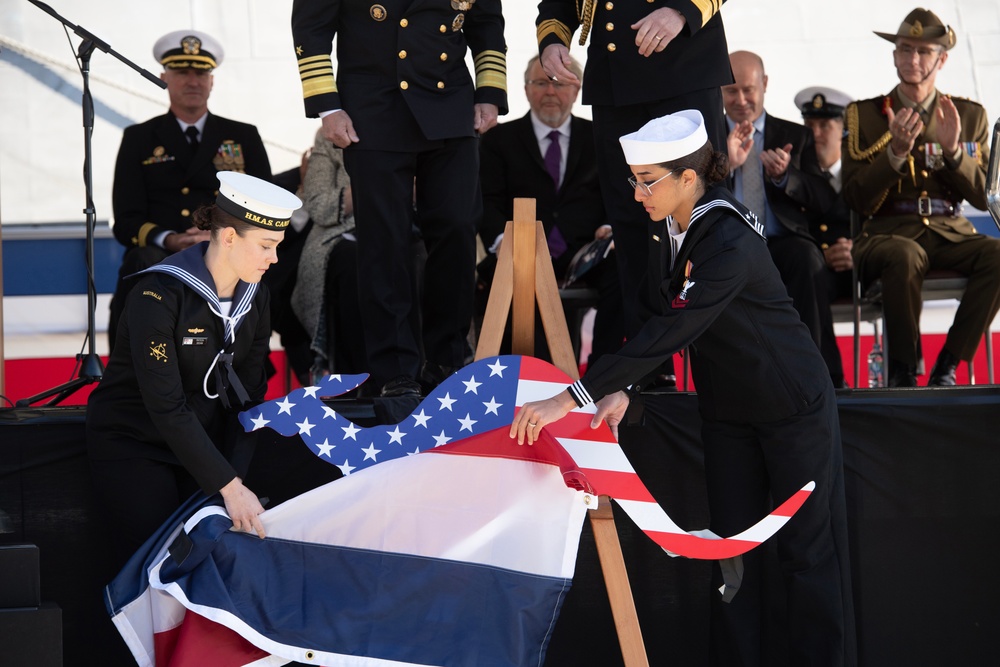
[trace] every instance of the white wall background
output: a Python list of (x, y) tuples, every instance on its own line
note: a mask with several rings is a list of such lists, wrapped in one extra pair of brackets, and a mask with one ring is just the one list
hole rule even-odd
[[(256, 124), (264, 137), (275, 172), (297, 165), (301, 151), (310, 146), (318, 122), (304, 117), (289, 20), (291, 0), (49, 0), (54, 10), (108, 42), (113, 49), (157, 75), (160, 69), (150, 53), (153, 42), (167, 31), (189, 27), (210, 32), (223, 43), (227, 55), (218, 71), (210, 104), (213, 113)], [(5, 224), (83, 220), (84, 188), (81, 174), (84, 150), (80, 105), (82, 78), (73, 61), (79, 37), (67, 42), (61, 23), (25, 0), (0, 0), (0, 220)], [(914, 0), (817, 0), (729, 0), (723, 11), (731, 50), (750, 49), (763, 56), (770, 81), (765, 103), (770, 113), (790, 119), (799, 118), (791, 100), (799, 89), (813, 85), (831, 85), (859, 98), (886, 93), (895, 83), (890, 44), (871, 34), (873, 29), (892, 33), (914, 5)], [(99, 111), (93, 135), (95, 205), (99, 221), (111, 216), (110, 196), (113, 168), (123, 124), (141, 121), (165, 111), (168, 95), (108, 54), (96, 50), (91, 60), (91, 88)], [(1000, 111), (1000, 8), (999, 0), (938, 0), (931, 8), (957, 31), (958, 42), (937, 82), (943, 91), (983, 102), (992, 122)], [(506, 0), (511, 118), (527, 111), (520, 84), (525, 62), (535, 53), (534, 0)], [(574, 46), (573, 53), (582, 60), (584, 47)], [(577, 113), (589, 117), (589, 109), (580, 107)]]

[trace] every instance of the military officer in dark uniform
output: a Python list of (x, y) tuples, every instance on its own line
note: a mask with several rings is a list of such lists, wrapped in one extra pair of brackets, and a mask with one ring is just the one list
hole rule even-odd
[(266, 388), (265, 364), (271, 335), (268, 290), (259, 284), (267, 268), (277, 260), (276, 249), (300, 200), (279, 187), (245, 174), (223, 171), (216, 205), (197, 209), (193, 218), (210, 239), (180, 251), (129, 280), (135, 283), (127, 298), (116, 346), (101, 381), (88, 399), (86, 428), (88, 448), (97, 493), (112, 525), (121, 564), (198, 488), (208, 496), (219, 492), (236, 529), (265, 535), (257, 515), (264, 511), (256, 495), (241, 483), (249, 462), (237, 412), (264, 399)]
[[(545, 425), (597, 400), (594, 426), (605, 420), (616, 431), (638, 382), (676, 351), (688, 347), (698, 396), (712, 532), (723, 537), (739, 533), (812, 479), (817, 485), (811, 497), (775, 538), (787, 595), (787, 640), (789, 665), (856, 665), (839, 422), (832, 383), (823, 360), (794, 307), (768, 250), (761, 221), (726, 190), (715, 185), (729, 177), (727, 156), (712, 149), (699, 112), (691, 110), (656, 119), (620, 141), (633, 175), (634, 198), (658, 227), (650, 242), (648, 279), (656, 283), (656, 301), (645, 304), (654, 315), (617, 353), (603, 355), (575, 384), (548, 400), (524, 404), (515, 417), (510, 436), (531, 444)], [(712, 588), (712, 665), (762, 665), (761, 639), (767, 601), (759, 550), (742, 555), (744, 570), (738, 593), (725, 600)]]
[[(370, 371), (383, 396), (416, 395), (421, 389), (418, 379), (432, 386), (466, 361), (470, 352), (466, 341), (473, 314), (476, 226), (482, 206), (479, 190), (478, 136), (488, 130), (507, 109), (504, 23), (499, 0), (294, 0), (292, 29), (308, 117), (323, 116), (323, 135), (342, 149), (352, 186), (358, 248), (359, 298)], [(416, 303), (411, 292), (411, 229), (414, 207), (427, 252), (421, 303)], [(411, 311), (422, 308), (422, 342), (409, 325)], [(337, 76), (333, 74), (330, 52), (332, 38), (337, 38)], [(471, 49), (476, 77), (471, 77), (464, 59)]]
[(114, 236), (126, 249), (112, 301), (108, 334), (110, 347), (114, 347), (117, 326), (131, 282), (122, 278), (148, 267), (175, 252), (208, 238), (192, 225), (192, 214), (198, 207), (213, 202), (219, 187), (216, 172), (231, 170), (270, 180), (271, 168), (261, 137), (254, 126), (213, 115), (208, 111), (208, 100), (213, 84), (213, 71), (222, 62), (224, 55), (221, 45), (209, 35), (195, 30), (180, 30), (166, 34), (155, 43), (152, 54), (164, 68), (161, 78), (166, 82), (171, 104), (168, 113), (125, 129), (117, 158), (113, 186)]
[[(632, 194), (626, 183), (631, 171), (623, 160), (618, 139), (652, 119), (678, 110), (695, 108), (702, 112), (712, 145), (724, 147), (726, 132), (720, 86), (733, 82), (720, 6), (726, 1), (668, 0), (654, 4), (641, 0), (542, 0), (539, 4), (536, 31), (544, 73), (561, 81), (580, 83), (568, 67), (570, 46), (574, 32), (580, 27), (580, 45), (590, 39), (583, 82), (582, 102), (592, 106), (601, 190), (614, 236), (628, 337), (636, 334), (641, 323), (636, 295), (647, 264), (648, 219), (628, 201)], [(672, 375), (672, 361), (666, 361), (662, 375)]]
[(916, 386), (916, 370), (919, 359), (919, 323), (922, 279), (929, 269), (951, 269), (967, 275), (968, 282), (943, 348), (931, 372), (928, 386), (954, 385), (957, 363), (972, 360), (981, 338), (1000, 307), (1000, 240), (980, 235), (960, 210), (963, 199), (984, 210), (987, 205), (985, 192), (988, 158), (988, 120), (983, 107), (972, 101), (947, 96), (934, 88), (936, 79), (957, 39), (953, 30), (928, 9), (915, 9), (904, 19), (896, 33), (874, 33), (895, 44), (893, 55), (899, 83), (889, 94), (851, 104), (846, 111), (847, 132), (843, 152), (844, 198), (866, 220), (852, 252), (865, 284), (881, 278), (889, 361), (889, 386)]
[[(835, 192), (839, 193), (842, 189), (842, 171), (841, 146), (844, 133), (844, 109), (853, 100), (846, 94), (834, 88), (815, 86), (798, 91), (793, 101), (799, 109), (805, 125), (813, 134), (816, 159), (820, 172), (828, 181)], [(842, 297), (850, 298), (853, 261), (851, 252), (853, 244), (850, 222), (850, 210), (843, 198), (838, 196), (832, 202), (829, 208), (810, 216), (809, 229), (821, 249), (830, 275), (830, 301)]]

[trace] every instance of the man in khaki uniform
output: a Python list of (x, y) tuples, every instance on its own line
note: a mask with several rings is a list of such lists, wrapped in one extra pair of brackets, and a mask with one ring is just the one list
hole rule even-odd
[(988, 123), (985, 109), (973, 101), (949, 97), (935, 89), (935, 80), (956, 41), (955, 32), (928, 9), (915, 9), (906, 17), (895, 34), (875, 32), (895, 45), (893, 57), (900, 83), (887, 95), (851, 104), (846, 111), (847, 133), (842, 154), (845, 199), (865, 220), (861, 237), (855, 241), (853, 253), (865, 284), (882, 279), (889, 361), (889, 386), (916, 386), (922, 282), (928, 269), (948, 269), (964, 273), (969, 281), (943, 348), (931, 372), (928, 386), (954, 385), (957, 363), (972, 360), (980, 339), (1000, 306), (1000, 240), (980, 235), (960, 211), (963, 199), (980, 208), (986, 209), (985, 187), (988, 158)]

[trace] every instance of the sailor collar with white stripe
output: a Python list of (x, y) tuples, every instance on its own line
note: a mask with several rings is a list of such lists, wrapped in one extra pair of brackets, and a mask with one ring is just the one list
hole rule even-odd
[(235, 335), (245, 316), (251, 310), (259, 285), (255, 283), (237, 282), (229, 315), (223, 314), (214, 281), (203, 258), (210, 242), (204, 241), (174, 254), (157, 264), (134, 275), (154, 272), (158, 272), (173, 276), (195, 291), (208, 303), (209, 307), (223, 322), (225, 330), (225, 340), (227, 345), (235, 340)]
[(756, 215), (746, 207), (731, 197), (728, 192), (719, 188), (714, 188), (715, 192), (706, 193), (714, 197), (706, 201), (704, 197), (693, 209), (688, 227), (690, 229), (693, 224), (711, 210), (720, 207), (731, 209), (749, 226), (759, 235), (766, 240), (764, 224), (758, 220)]

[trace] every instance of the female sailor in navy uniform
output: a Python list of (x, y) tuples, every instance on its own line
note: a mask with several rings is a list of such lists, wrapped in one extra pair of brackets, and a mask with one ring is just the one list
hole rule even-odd
[[(728, 160), (709, 143), (700, 111), (687, 110), (656, 119), (620, 140), (632, 173), (635, 199), (644, 206), (652, 222), (649, 279), (659, 281), (658, 297), (658, 303), (645, 304), (649, 314), (639, 333), (614, 354), (605, 355), (577, 382), (548, 400), (524, 404), (511, 425), (511, 437), (531, 445), (545, 425), (598, 398), (594, 426), (605, 420), (616, 433), (636, 386), (672, 354), (687, 348), (698, 393), (712, 532), (727, 537), (746, 529), (811, 480), (817, 484), (814, 493), (775, 538), (787, 595), (787, 636), (790, 664), (831, 665), (854, 664), (853, 628), (839, 422), (832, 383), (822, 358), (795, 310), (767, 250), (762, 223), (725, 189), (712, 186), (728, 176)], [(760, 665), (762, 607), (760, 557), (757, 549), (743, 556), (743, 580), (735, 597), (713, 594), (712, 650), (714, 664)], [(727, 586), (739, 582), (729, 576)]]
[(196, 211), (196, 225), (211, 232), (211, 239), (189, 248), (138, 274), (136, 286), (130, 293), (115, 347), (103, 378), (87, 401), (87, 442), (97, 495), (107, 512), (121, 564), (198, 488), (208, 495), (220, 493), (235, 529), (265, 535), (257, 515), (264, 511), (256, 495), (243, 485), (240, 475), (249, 458), (234, 445), (241, 430), (235, 415), (249, 403), (263, 401), (266, 389), (265, 360), (269, 352), (270, 327), (267, 290), (259, 285), (264, 273), (276, 260), (276, 249), (300, 200), (285, 190), (257, 178), (235, 172), (219, 172), (220, 190), (215, 204)]

